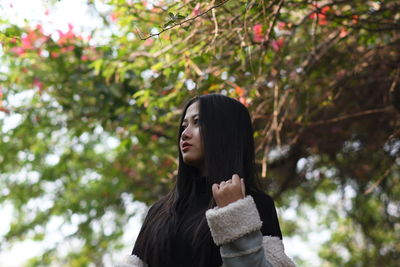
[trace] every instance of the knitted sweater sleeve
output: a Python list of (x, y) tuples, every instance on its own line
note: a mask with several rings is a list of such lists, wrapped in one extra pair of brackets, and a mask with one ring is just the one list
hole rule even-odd
[(252, 266), (257, 267), (271, 267), (269, 266), (289, 267), (296, 266), (293, 262), (285, 253), (283, 243), (279, 236), (263, 236), (261, 230), (263, 226), (256, 204), (252, 196), (248, 196), (244, 198), (228, 205), (222, 208), (216, 207), (206, 212), (206, 217), (214, 242), (220, 246), (220, 251), (224, 266), (227, 267)]

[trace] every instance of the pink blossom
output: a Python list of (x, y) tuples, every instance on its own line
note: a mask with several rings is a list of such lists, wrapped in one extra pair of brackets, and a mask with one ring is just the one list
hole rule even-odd
[(273, 40), (271, 43), (272, 48), (276, 51), (282, 50), (281, 49), (284, 45), (284, 38), (282, 37), (277, 40)]
[(41, 24), (37, 24), (36, 26), (36, 30), (40, 32), (42, 35), (43, 33), (43, 28)]
[(247, 101), (245, 97), (241, 96), (240, 98), (239, 96), (239, 102), (241, 102), (244, 106), (248, 107), (248, 105)]
[(112, 12), (110, 18), (111, 16), (111, 21), (116, 22), (119, 16), (120, 15), (116, 12)]
[(40, 91), (41, 91), (43, 87), (43, 83), (37, 78), (34, 78), (33, 85), (37, 87), (39, 90)]
[(257, 24), (253, 26), (253, 41), (256, 42), (263, 42), (265, 41), (265, 37), (263, 35), (263, 31), (262, 26), (261, 24)]
[(27, 35), (29, 36), (24, 36), (21, 38), (22, 44), (22, 48), (29, 50), (34, 48), (33, 47), (33, 46), (31, 38), (30, 37), (32, 36)]
[(146, 46), (149, 46), (155, 41), (151, 38), (150, 38), (148, 39), (144, 42), (145, 47)]
[(82, 55), (81, 58), (82, 61), (88, 61), (89, 59), (90, 58), (86, 55)]
[(192, 12), (193, 17), (194, 16), (198, 16), (200, 13), (200, 7), (201, 7), (200, 3), (197, 3)]
[(59, 35), (59, 40), (56, 42), (60, 45), (62, 45), (68, 42), (69, 39), (72, 39), (76, 37), (73, 31), (74, 26), (70, 23), (68, 25), (68, 31), (66, 32), (65, 33), (60, 30), (57, 30), (57, 31)]
[(74, 27), (72, 23), (68, 23), (69, 32), (72, 32)]
[(346, 75), (346, 71), (345, 70), (341, 70), (336, 73), (336, 78), (339, 79), (343, 79)]
[(347, 29), (343, 27), (343, 28), (340, 29), (340, 32), (339, 37), (342, 38), (346, 37), (348, 33)]
[(10, 49), (12, 50), (11, 51), (15, 53), (19, 56), (21, 56), (25, 53), (25, 49), (21, 47), (14, 47)]
[(58, 58), (59, 57), (59, 53), (55, 52), (51, 52), (50, 54), (52, 58)]
[(286, 28), (286, 23), (281, 21), (279, 22), (278, 23), (278, 29), (282, 30)]
[(49, 14), (49, 10), (47, 8), (45, 11), (45, 16), (48, 16)]

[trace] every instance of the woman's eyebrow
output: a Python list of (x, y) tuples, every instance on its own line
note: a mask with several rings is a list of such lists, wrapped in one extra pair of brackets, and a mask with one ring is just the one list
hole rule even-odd
[[(196, 114), (192, 115), (191, 118), (193, 118), (199, 115), (197, 112)], [(189, 120), (186, 118), (184, 118), (183, 122), (187, 122)]]

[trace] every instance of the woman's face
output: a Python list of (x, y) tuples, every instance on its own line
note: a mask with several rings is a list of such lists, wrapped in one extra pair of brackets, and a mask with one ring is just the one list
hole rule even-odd
[(181, 135), (180, 142), (180, 149), (183, 157), (183, 161), (187, 164), (191, 166), (196, 167), (202, 174), (204, 170), (204, 152), (202, 139), (200, 130), (199, 115), (199, 107), (198, 100), (190, 105), (187, 109), (182, 125), (183, 131)]

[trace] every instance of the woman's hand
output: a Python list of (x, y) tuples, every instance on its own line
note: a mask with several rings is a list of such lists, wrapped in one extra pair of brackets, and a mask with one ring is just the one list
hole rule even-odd
[(234, 174), (230, 180), (221, 182), (220, 184), (213, 184), (212, 189), (213, 196), (215, 200), (218, 207), (223, 207), (227, 206), (227, 205), (245, 197), (245, 189), (244, 180), (240, 178), (237, 174)]

